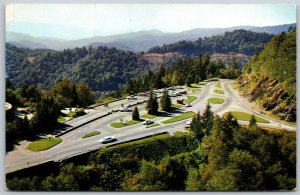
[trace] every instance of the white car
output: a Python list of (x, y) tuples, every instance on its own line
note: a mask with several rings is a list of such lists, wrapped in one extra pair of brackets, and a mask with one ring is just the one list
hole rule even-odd
[(107, 136), (99, 140), (100, 143), (108, 143), (118, 140), (113, 136)]
[(120, 108), (120, 111), (123, 112), (132, 112), (132, 109), (128, 107), (124, 107), (126, 108)]
[(148, 125), (154, 123), (152, 120), (148, 119), (144, 121), (143, 124), (144, 125)]
[(172, 97), (176, 97), (178, 95), (176, 93), (172, 92), (168, 94), (170, 95), (168, 96)]
[(189, 103), (184, 106), (186, 107), (191, 107), (193, 106)]
[(131, 95), (126, 98), (129, 100), (136, 100), (138, 98), (136, 96), (132, 95)]
[(191, 125), (192, 120), (190, 120), (186, 122), (186, 125)]
[(186, 124), (185, 128), (190, 128), (191, 126), (191, 124), (192, 120), (190, 120), (186, 122)]

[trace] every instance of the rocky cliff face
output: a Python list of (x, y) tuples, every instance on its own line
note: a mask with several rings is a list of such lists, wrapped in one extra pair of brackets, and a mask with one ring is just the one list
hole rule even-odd
[(248, 99), (249, 101), (254, 102), (261, 106), (261, 108), (272, 113), (281, 119), (292, 122), (296, 122), (296, 98), (290, 97), (286, 88), (283, 84), (278, 82), (277, 80), (273, 80), (266, 76), (264, 77), (258, 77), (254, 75), (243, 75), (237, 79), (236, 83), (242, 95)]

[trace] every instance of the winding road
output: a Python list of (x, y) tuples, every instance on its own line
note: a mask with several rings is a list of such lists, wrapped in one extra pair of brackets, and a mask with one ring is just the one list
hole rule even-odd
[[(224, 104), (211, 104), (214, 114), (221, 115), (229, 111), (238, 111), (252, 113), (270, 121), (270, 123), (258, 123), (259, 126), (271, 127), (291, 131), (296, 131), (296, 127), (271, 118), (260, 113), (252, 109), (250, 103), (241, 97), (231, 86), (232, 80), (221, 80), (222, 88), (226, 94), (217, 94), (212, 91), (217, 88), (213, 85), (217, 82), (210, 82), (202, 87), (202, 91), (187, 94), (199, 97), (192, 103), (192, 107), (184, 107), (178, 112), (172, 113), (168, 116), (154, 118), (153, 121), (161, 125), (157, 127), (147, 128), (141, 123), (121, 128), (114, 128), (109, 125), (113, 122), (119, 122), (121, 118), (124, 121), (131, 119), (131, 112), (114, 112), (102, 118), (95, 120), (94, 119), (111, 111), (120, 108), (122, 104), (125, 106), (135, 104), (139, 102), (138, 106), (141, 116), (145, 111), (145, 103), (140, 103), (149, 98), (140, 96), (136, 100), (132, 101), (126, 100), (117, 101), (109, 104), (109, 107), (100, 106), (93, 109), (86, 115), (71, 120), (65, 123), (71, 128), (83, 124), (85, 124), (61, 136), (63, 140), (61, 143), (45, 151), (33, 152), (28, 150), (27, 147), (30, 142), (23, 141), (11, 151), (6, 154), (6, 160), (5, 171), (8, 173), (50, 161), (59, 161), (81, 154), (104, 147), (111, 144), (119, 143), (128, 141), (159, 133), (166, 132), (172, 134), (177, 131), (185, 131), (184, 127), (188, 119), (168, 124), (160, 123), (163, 121), (187, 111), (203, 112), (206, 106), (208, 97), (219, 97), (225, 99)], [(115, 136), (118, 141), (108, 144), (102, 144), (98, 141), (103, 137), (112, 135)], [(100, 131), (101, 134), (84, 139), (80, 138), (87, 133), (96, 130)], [(182, 99), (182, 96), (172, 98), (173, 104), (178, 99)], [(237, 121), (241, 124), (249, 124), (245, 121)]]

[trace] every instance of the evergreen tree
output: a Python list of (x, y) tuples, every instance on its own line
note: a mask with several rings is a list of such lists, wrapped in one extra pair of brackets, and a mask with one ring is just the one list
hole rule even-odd
[(149, 97), (149, 100), (148, 100), (146, 108), (148, 112), (148, 114), (152, 114), (154, 115), (158, 113), (158, 104), (156, 95), (153, 95), (153, 91), (151, 90)]
[(201, 141), (204, 136), (204, 132), (202, 130), (201, 124), (200, 113), (197, 113), (193, 118), (191, 124), (191, 131), (194, 137), (199, 141)]
[(249, 124), (250, 127), (255, 126), (256, 126), (256, 120), (254, 115), (252, 115), (250, 119)]
[(159, 70), (157, 74), (155, 76), (155, 88), (160, 88), (164, 87), (164, 82), (163, 84), (162, 78), (164, 77), (165, 73), (165, 69), (163, 65), (161, 65)]
[(188, 74), (187, 79), (186, 77), (185, 84), (189, 87), (190, 87), (193, 81), (193, 79), (191, 75), (192, 74)]
[(140, 120), (139, 112), (137, 107), (136, 105), (132, 113), (132, 120)]
[(71, 93), (72, 97), (71, 95), (72, 101), (72, 105), (76, 107), (78, 104), (78, 96), (76, 90), (76, 86), (73, 82), (72, 91), (72, 95)]
[(200, 117), (200, 119), (201, 125), (205, 134), (206, 135), (210, 135), (212, 127), (213, 127), (214, 120), (214, 116), (212, 110), (211, 112), (211, 107), (208, 102), (208, 105), (207, 103), (206, 108)]
[(161, 98), (161, 103), (160, 101), (161, 105), (161, 109), (164, 111), (168, 111), (167, 112), (171, 110), (171, 106), (172, 106), (171, 100), (167, 90), (165, 89), (162, 97)]

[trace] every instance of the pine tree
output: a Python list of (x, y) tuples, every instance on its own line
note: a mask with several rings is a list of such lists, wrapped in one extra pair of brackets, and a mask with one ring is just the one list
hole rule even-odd
[(149, 97), (149, 99), (147, 103), (146, 109), (148, 110), (148, 114), (152, 114), (154, 115), (158, 113), (158, 104), (156, 95), (153, 95), (153, 91), (151, 91)]
[(165, 69), (163, 65), (162, 64), (158, 72), (155, 76), (155, 88), (160, 88), (164, 87), (164, 82), (163, 84), (162, 78), (164, 77), (165, 73)]
[(170, 97), (167, 91), (168, 90), (164, 90), (163, 97), (162, 95), (161, 100), (160, 104), (161, 102), (161, 107), (163, 111), (167, 111), (167, 112), (171, 110), (171, 105), (172, 107), (171, 103), (172, 105)]
[(249, 124), (250, 127), (255, 126), (256, 126), (256, 120), (254, 115), (252, 115), (250, 119)]
[(193, 82), (193, 78), (192, 78), (191, 74), (188, 74), (187, 79), (186, 77), (185, 84), (189, 87), (190, 87), (192, 82)]
[(139, 112), (137, 107), (136, 105), (132, 113), (132, 120), (140, 120)]
[(78, 102), (78, 97), (76, 89), (76, 86), (73, 82), (72, 90), (71, 99), (72, 97), (72, 102), (73, 106), (77, 107), (75, 106), (77, 106), (79, 101)]
[(204, 136), (204, 132), (202, 130), (200, 118), (200, 113), (196, 113), (198, 114), (194, 116), (191, 123), (191, 131), (194, 136), (199, 141), (201, 141)]
[(211, 111), (211, 107), (208, 102), (208, 105), (207, 103), (206, 108), (203, 113), (200, 117), (200, 119), (201, 125), (206, 135), (210, 135), (213, 125), (214, 115), (213, 117), (213, 112)]

